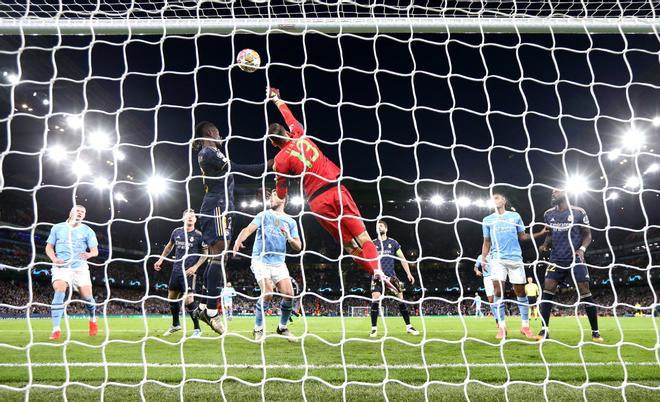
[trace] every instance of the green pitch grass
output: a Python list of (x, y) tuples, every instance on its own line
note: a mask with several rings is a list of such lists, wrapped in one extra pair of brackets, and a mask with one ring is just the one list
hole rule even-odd
[[(384, 400), (386, 395), (389, 401), (434, 400), (522, 400), (573, 400), (586, 398), (592, 400), (660, 400), (660, 366), (658, 362), (658, 319), (644, 318), (601, 318), (600, 325), (606, 344), (592, 344), (587, 319), (581, 319), (582, 333), (574, 317), (553, 318), (551, 325), (553, 340), (544, 343), (530, 342), (518, 334), (519, 320), (514, 317), (508, 320), (509, 339), (501, 344), (495, 341), (495, 324), (491, 318), (413, 318), (413, 323), (425, 336), (406, 335), (401, 317), (386, 318), (387, 337), (383, 338), (384, 326), (380, 321), (379, 339), (368, 338), (369, 318), (310, 318), (296, 321), (290, 328), (295, 335), (307, 334), (300, 343), (291, 343), (270, 335), (262, 344), (251, 340), (252, 318), (237, 318), (229, 323), (229, 335), (221, 339), (204, 326), (205, 339), (184, 339), (181, 332), (166, 338), (160, 336), (169, 326), (168, 318), (150, 318), (110, 318), (99, 322), (100, 335), (91, 339), (87, 334), (87, 320), (69, 319), (70, 330), (63, 333), (64, 342), (49, 342), (50, 321), (46, 319), (0, 321), (0, 400), (64, 400), (132, 400), (141, 399), (162, 401), (177, 400), (183, 395), (186, 400), (217, 400), (258, 401), (264, 393), (267, 401), (324, 400)], [(269, 335), (274, 333), (276, 317), (269, 317), (267, 324)], [(540, 321), (532, 321), (533, 330), (538, 331)], [(192, 333), (191, 322), (187, 320), (187, 336)]]

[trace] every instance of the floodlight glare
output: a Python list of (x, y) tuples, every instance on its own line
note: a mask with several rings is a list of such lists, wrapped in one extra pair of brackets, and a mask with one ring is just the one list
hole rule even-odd
[(611, 160), (615, 160), (620, 156), (621, 150), (622, 149), (617, 148), (615, 149), (614, 149), (608, 153), (608, 159)]
[(653, 119), (652, 124), (653, 122), (653, 126), (658, 127), (660, 127), (660, 116), (655, 116)]
[(624, 187), (627, 188), (634, 189), (632, 190), (639, 188), (641, 185), (641, 181), (639, 177), (635, 176), (632, 176), (627, 179)]
[(58, 145), (54, 145), (47, 150), (49, 159), (57, 163), (57, 162), (61, 162), (62, 160), (66, 159), (67, 155), (66, 151), (62, 146)]
[(573, 194), (580, 194), (586, 192), (588, 189), (588, 182), (584, 176), (578, 175), (569, 176), (566, 180), (565, 185), (565, 189), (568, 193)]
[(43, 99), (42, 102), (43, 105), (48, 106), (50, 103), (49, 99)]
[(457, 205), (460, 207), (467, 207), (471, 205), (472, 204), (471, 200), (468, 197), (462, 196), (456, 200)]
[(69, 127), (73, 129), (78, 129), (82, 127), (83, 121), (81, 117), (76, 115), (70, 115), (66, 117), (66, 122)]
[(125, 159), (125, 155), (122, 151), (118, 150), (117, 149), (114, 153), (116, 160), (121, 161)]
[(659, 164), (657, 163), (652, 163), (644, 172), (644, 174), (653, 173), (657, 172), (660, 168)]
[(19, 82), (19, 78), (17, 74), (11, 73), (6, 73), (5, 71), (6, 75), (3, 72), (3, 75), (5, 75), (7, 81), (12, 84), (15, 84)]
[(444, 203), (444, 200), (442, 196), (438, 195), (433, 195), (430, 200), (431, 204), (435, 206), (438, 206)]
[(127, 202), (127, 200), (123, 194), (124, 193), (118, 192), (114, 194), (114, 199), (119, 202)]
[(72, 171), (76, 176), (81, 177), (88, 175), (91, 173), (90, 167), (89, 167), (88, 163), (82, 160), (78, 160), (73, 163), (72, 167)]
[(109, 182), (106, 178), (102, 177), (97, 177), (94, 181), (94, 186), (100, 190), (108, 189), (110, 187), (110, 183)]
[(240, 205), (241, 205), (241, 208), (246, 208), (248, 207), (248, 203), (246, 201), (242, 201)]
[(261, 202), (255, 199), (251, 201), (249, 205), (252, 208), (256, 208), (260, 206), (261, 204)]
[(639, 150), (644, 144), (644, 133), (638, 129), (632, 128), (624, 134), (623, 143), (626, 148), (634, 151)]
[(291, 199), (291, 203), (295, 206), (299, 206), (303, 205), (304, 201), (304, 199), (300, 196), (293, 196)]
[(619, 196), (618, 192), (612, 191), (606, 199), (606, 201), (609, 200), (615, 200), (619, 198)]
[(103, 149), (108, 148), (110, 144), (110, 140), (108, 135), (104, 132), (100, 131), (95, 131), (88, 133), (88, 144), (93, 148), (99, 150)]
[(162, 177), (158, 176), (153, 176), (147, 180), (147, 189), (150, 194), (155, 195), (159, 195), (165, 192), (167, 188), (167, 182)]

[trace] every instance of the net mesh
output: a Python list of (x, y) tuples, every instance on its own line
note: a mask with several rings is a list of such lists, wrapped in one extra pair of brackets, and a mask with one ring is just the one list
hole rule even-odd
[[(10, 395), (38, 396), (40, 391), (60, 390), (66, 399), (87, 391), (103, 398), (124, 395), (146, 399), (161, 391), (182, 399), (208, 388), (210, 396), (235, 399), (256, 395), (264, 400), (282, 394), (306, 400), (325, 395), (339, 399), (413, 397), (430, 401), (448, 396), (479, 400), (495, 390), (506, 400), (521, 394), (550, 399), (567, 394), (588, 400), (592, 395), (657, 397), (660, 335), (657, 322), (660, 239), (658, 218), (659, 36), (652, 34), (533, 34), (435, 33), (344, 33), (338, 20), (335, 33), (267, 31), (263, 34), (105, 35), (29, 35), (18, 31), (0, 41), (2, 146), (1, 209), (3, 296), (0, 300), (0, 314), (14, 318), (0, 337), (0, 350), (8, 359), (0, 364), (0, 390)], [(370, 281), (318, 226), (306, 204), (292, 201), (302, 193), (295, 182), (287, 211), (300, 223), (304, 251), (289, 258), (289, 270), (302, 286), (297, 297), (301, 314), (290, 327), (301, 343), (292, 346), (273, 336), (269, 317), (266, 342), (252, 341), (252, 314), (257, 292), (246, 257), (231, 257), (225, 274), (239, 294), (234, 301), (234, 320), (224, 311), (228, 334), (218, 338), (205, 326), (203, 339), (192, 339), (187, 312), (181, 318), (184, 336), (161, 337), (168, 324), (168, 271), (156, 274), (151, 267), (185, 208), (200, 208), (203, 176), (190, 149), (194, 124), (212, 119), (226, 135), (224, 151), (231, 161), (257, 164), (275, 153), (263, 136), (268, 123), (282, 119), (262, 96), (267, 85), (277, 86), (311, 136), (342, 171), (340, 180), (350, 188), (373, 237), (377, 219), (385, 219), (411, 265), (415, 283), (405, 281), (406, 304), (420, 337), (408, 336), (398, 314), (400, 302), (389, 296), (382, 299), (378, 338), (369, 338)], [(591, 286), (606, 344), (594, 344), (574, 286), (562, 286), (552, 308), (558, 335), (539, 343), (515, 336), (497, 342), (491, 319), (472, 317), (474, 296), (486, 289), (472, 269), (481, 249), (481, 220), (490, 212), (487, 200), (495, 188), (504, 189), (529, 231), (540, 231), (552, 188), (559, 186), (577, 194), (570, 202), (587, 210), (594, 241), (587, 254)], [(33, 1), (0, 3), (0, 22), (38, 26), (40, 22), (231, 19), (370, 18), (402, 21), (406, 18), (535, 19), (577, 20), (656, 21), (657, 5), (649, 1), (550, 2), (298, 1)], [(62, 343), (49, 344), (50, 264), (43, 251), (52, 224), (63, 221), (72, 203), (87, 205), (89, 224), (99, 236), (101, 256), (90, 263), (102, 333), (94, 340), (85, 335), (84, 305), (75, 293), (68, 301)], [(237, 181), (234, 228), (238, 232), (264, 206), (257, 190), (272, 183), (272, 173), (256, 177), (232, 172)], [(542, 286), (545, 258), (529, 243), (522, 245), (527, 274)], [(259, 51), (264, 65), (249, 75), (233, 65), (237, 52), (248, 47)], [(511, 333), (517, 331), (515, 295), (508, 294)], [(280, 313), (274, 301), (268, 316)]]

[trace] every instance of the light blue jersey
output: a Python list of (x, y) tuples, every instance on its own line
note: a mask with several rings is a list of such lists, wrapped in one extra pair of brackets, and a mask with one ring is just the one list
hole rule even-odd
[(518, 237), (518, 233), (524, 232), (525, 228), (521, 218), (518, 213), (511, 211), (506, 211), (502, 214), (494, 213), (484, 218), (482, 224), (483, 234), (484, 238), (490, 238), (491, 242), (491, 249), (490, 253), (493, 260), (507, 260), (511, 261), (522, 262), (522, 253)]
[(296, 221), (292, 218), (284, 213), (277, 213), (271, 210), (265, 210), (256, 215), (252, 223), (257, 226), (256, 237), (252, 253), (252, 258), (257, 260), (264, 264), (271, 265), (278, 265), (284, 263), (287, 246), (287, 239), (281, 228), (287, 226), (292, 239), (299, 237)]
[(60, 266), (62, 268), (79, 268), (84, 266), (87, 262), (80, 255), (90, 249), (98, 246), (98, 242), (94, 231), (88, 226), (84, 224), (80, 224), (74, 227), (65, 222), (54, 225), (47, 240), (48, 243), (54, 246), (57, 257), (65, 261), (64, 265)]
[(236, 295), (236, 293), (233, 287), (224, 287), (221, 293), (221, 295), (223, 299), (223, 303), (226, 304), (231, 304), (233, 299)]
[(475, 264), (475, 268), (481, 270), (483, 277), (488, 277), (491, 275), (490, 264), (490, 253), (486, 258), (487, 263), (485, 267), (482, 266), (482, 255), (479, 255), (476, 260)]

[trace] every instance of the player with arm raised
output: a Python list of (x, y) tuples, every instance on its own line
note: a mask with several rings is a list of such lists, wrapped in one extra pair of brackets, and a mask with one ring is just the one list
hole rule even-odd
[(179, 315), (180, 305), (178, 299), (182, 293), (186, 293), (185, 306), (186, 311), (191, 317), (194, 327), (193, 337), (201, 337), (201, 332), (198, 319), (192, 315), (195, 308), (194, 294), (202, 294), (201, 280), (197, 280), (197, 272), (199, 268), (207, 259), (208, 249), (202, 238), (202, 233), (195, 229), (196, 218), (194, 210), (188, 209), (183, 212), (184, 227), (177, 228), (171, 233), (169, 241), (159, 259), (154, 265), (155, 271), (160, 271), (165, 258), (175, 249), (175, 259), (170, 277), (168, 288), (168, 297), (170, 301), (170, 309), (172, 316), (172, 325), (162, 336), (168, 336), (181, 330)]
[(490, 263), (494, 290), (494, 300), (498, 313), (499, 327), (496, 339), (505, 339), (507, 331), (502, 300), (504, 296), (504, 284), (507, 279), (512, 283), (517, 299), (522, 321), (520, 332), (528, 338), (535, 338), (529, 326), (529, 304), (524, 289), (526, 278), (521, 249), (519, 242), (545, 235), (545, 230), (532, 235), (525, 233), (525, 227), (520, 216), (517, 212), (506, 210), (509, 203), (506, 197), (500, 193), (493, 193), (493, 200), (497, 211), (484, 218), (482, 225), (484, 238), (482, 248), (482, 264), (487, 264), (486, 256), (491, 255)]
[(52, 327), (52, 333), (48, 340), (58, 340), (61, 336), (60, 322), (65, 310), (64, 302), (68, 287), (71, 287), (79, 293), (84, 302), (89, 315), (89, 336), (97, 336), (98, 326), (96, 316), (96, 303), (92, 293), (92, 286), (87, 259), (98, 256), (98, 242), (94, 231), (88, 226), (82, 222), (86, 215), (86, 208), (81, 205), (75, 205), (70, 211), (67, 221), (53, 226), (46, 242), (45, 252), (53, 264), (51, 271), (54, 294), (51, 307)]
[(494, 294), (494, 288), (490, 268), (490, 255), (487, 256), (486, 260), (486, 264), (482, 264), (482, 257), (480, 254), (475, 261), (474, 271), (476, 276), (483, 278), (483, 282), (485, 291), (492, 315), (496, 321), (496, 325), (498, 325), (498, 313), (495, 306), (493, 298)]
[(249, 165), (240, 164), (230, 161), (220, 150), (218, 146), (222, 140), (219, 130), (212, 122), (200, 122), (195, 129), (195, 141), (193, 141), (193, 149), (198, 150), (198, 162), (203, 175), (205, 194), (201, 206), (199, 219), (204, 242), (208, 245), (211, 258), (205, 272), (207, 297), (205, 303), (201, 303), (193, 314), (210, 326), (216, 333), (221, 334), (225, 331), (222, 318), (218, 313), (217, 307), (223, 276), (225, 258), (223, 253), (232, 241), (231, 214), (234, 210), (234, 177), (229, 173), (238, 172), (260, 177), (265, 171), (268, 165), (262, 163)]
[(544, 327), (536, 338), (540, 340), (549, 338), (548, 329), (554, 295), (560, 282), (573, 281), (573, 274), (579, 293), (580, 302), (585, 303), (585, 309), (592, 331), (592, 341), (597, 342), (605, 341), (600, 334), (598, 326), (597, 308), (589, 287), (589, 274), (584, 255), (592, 240), (588, 217), (585, 210), (576, 206), (569, 207), (566, 192), (555, 189), (552, 193), (551, 201), (554, 206), (545, 212), (544, 220), (550, 232), (539, 249), (542, 253), (551, 250), (548, 267), (546, 271), (540, 308)]
[(250, 224), (241, 231), (233, 247), (234, 254), (244, 247), (242, 243), (256, 231), (256, 237), (252, 252), (251, 269), (261, 290), (261, 294), (256, 304), (255, 313), (255, 323), (253, 334), (256, 340), (261, 340), (264, 335), (264, 316), (272, 299), (274, 285), (282, 296), (280, 322), (276, 330), (277, 334), (285, 337), (292, 342), (296, 340), (287, 327), (292, 312), (294, 291), (288, 269), (285, 262), (285, 258), (288, 243), (295, 252), (302, 250), (302, 243), (299, 237), (296, 221), (284, 212), (286, 201), (278, 196), (277, 190), (273, 190), (270, 196), (270, 203), (271, 209), (258, 213)]
[(287, 175), (302, 177), (304, 192), (310, 207), (320, 225), (338, 241), (342, 243), (345, 251), (353, 257), (357, 264), (369, 272), (375, 281), (383, 281), (385, 286), (392, 292), (398, 293), (398, 289), (378, 266), (378, 252), (362, 221), (360, 212), (348, 190), (337, 181), (341, 170), (324, 155), (315, 143), (305, 135), (303, 126), (296, 119), (280, 96), (280, 90), (273, 88), (267, 88), (267, 96), (278, 108), (286, 122), (288, 129), (277, 123), (269, 124), (268, 137), (272, 145), (280, 149), (273, 167), (277, 175), (277, 191), (280, 198), (287, 197)]
[[(385, 221), (379, 220), (377, 225), (379, 237), (373, 240), (380, 255), (380, 264), (384, 273), (397, 288), (398, 292), (389, 292), (396, 296), (399, 300), (399, 309), (406, 326), (406, 332), (416, 336), (420, 333), (410, 324), (410, 314), (404, 301), (403, 287), (395, 272), (395, 260), (399, 260), (411, 285), (415, 283), (414, 277), (412, 276), (409, 265), (402, 251), (399, 243), (394, 239), (387, 237), (388, 226)], [(370, 315), (371, 319), (371, 328), (370, 337), (377, 337), (377, 322), (380, 311), (380, 302), (381, 296), (387, 289), (383, 289), (381, 280), (372, 280), (371, 286), (372, 300)]]

